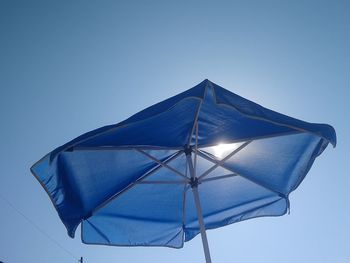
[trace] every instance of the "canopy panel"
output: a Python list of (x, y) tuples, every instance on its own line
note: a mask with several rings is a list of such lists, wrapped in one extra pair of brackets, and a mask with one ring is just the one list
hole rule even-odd
[[(256, 217), (267, 216), (279, 216), (287, 213), (288, 204), (288, 200), (270, 191), (239, 176), (236, 176), (202, 183), (198, 188), (200, 196), (201, 203), (204, 221), (206, 229), (213, 229), (237, 222)], [(186, 191), (186, 206), (185, 241), (188, 241), (195, 237), (200, 231), (196, 213), (195, 204), (192, 191)]]
[[(100, 205), (107, 201), (116, 194), (121, 192), (131, 184), (144, 176), (149, 172), (158, 167), (158, 163), (137, 151), (124, 149), (122, 150), (101, 149), (99, 150), (78, 150), (71, 152), (62, 152), (50, 163), (48, 155), (32, 167), (32, 171), (48, 193), (67, 229), (69, 235), (73, 237), (76, 228), (83, 219), (89, 217), (93, 211)], [(166, 150), (148, 150), (147, 152), (159, 160), (164, 161), (173, 156), (176, 151)]]
[(84, 220), (82, 226), (82, 239), (84, 243), (93, 244), (97, 244), (127, 246), (165, 246), (178, 248), (183, 246), (182, 210), (184, 185), (180, 184), (166, 184), (162, 185), (154, 184), (138, 184), (112, 201), (87, 220)]

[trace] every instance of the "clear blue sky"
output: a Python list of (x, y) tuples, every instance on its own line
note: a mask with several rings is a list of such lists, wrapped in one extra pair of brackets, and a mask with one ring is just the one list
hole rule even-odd
[[(332, 1), (185, 1), (24, 1), (0, 0), (0, 111), (1, 129), (0, 166), (0, 194), (63, 246), (77, 256), (84, 256), (87, 263), (104, 262), (200, 262), (205, 260), (199, 235), (180, 250), (165, 248), (125, 248), (82, 245), (79, 236), (73, 240), (66, 235), (65, 229), (45, 192), (29, 171), (31, 165), (49, 151), (82, 133), (107, 124), (116, 123), (145, 107), (190, 88), (206, 78), (234, 92), (275, 110), (307, 121), (329, 123), (335, 127), (338, 137), (337, 149), (328, 148), (316, 162), (301, 186), (291, 194), (291, 214), (283, 217), (254, 219), (207, 232), (214, 262), (231, 262), (250, 263), (254, 262), (285, 263), (328, 262), (347, 263), (350, 259), (349, 241), (350, 227), (350, 157), (349, 153), (350, 143), (350, 1)], [(50, 241), (0, 199), (0, 261), (47, 263), (75, 262), (73, 258)]]

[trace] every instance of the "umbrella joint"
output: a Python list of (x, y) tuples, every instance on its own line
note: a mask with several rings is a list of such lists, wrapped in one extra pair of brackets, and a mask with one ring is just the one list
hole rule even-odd
[(191, 154), (193, 151), (192, 147), (190, 144), (189, 146), (185, 146), (184, 151), (185, 155), (188, 156), (186, 155), (191, 155)]
[(191, 188), (197, 188), (200, 183), (201, 183), (198, 179), (198, 177), (191, 177), (189, 184), (190, 184)]

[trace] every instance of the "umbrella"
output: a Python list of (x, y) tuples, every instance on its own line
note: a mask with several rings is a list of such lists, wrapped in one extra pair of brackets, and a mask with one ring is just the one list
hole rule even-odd
[(230, 92), (207, 79), (195, 87), (143, 110), (120, 123), (103, 127), (84, 134), (54, 150), (33, 165), (31, 170), (48, 194), (67, 230), (69, 236), (73, 238), (77, 227), (80, 223), (82, 243), (124, 246), (161, 246), (179, 248), (200, 233), (202, 238), (206, 262), (211, 262), (206, 230), (216, 228), (255, 217), (284, 215), (289, 209), (289, 194), (298, 187), (311, 167), (316, 157), (320, 155), (329, 143), (336, 145), (335, 130), (329, 125), (304, 122), (270, 110)]

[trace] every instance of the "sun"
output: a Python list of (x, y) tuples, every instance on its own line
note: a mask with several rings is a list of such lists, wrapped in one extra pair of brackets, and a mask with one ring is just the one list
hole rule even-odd
[(213, 153), (216, 157), (221, 158), (225, 157), (227, 155), (236, 149), (239, 146), (235, 143), (228, 144), (220, 143), (217, 145), (212, 147), (213, 151)]

